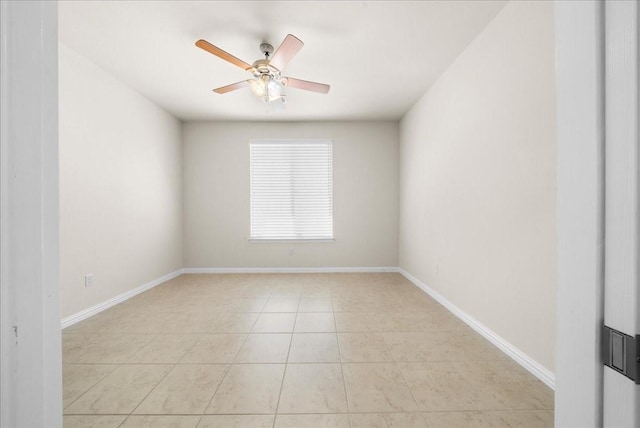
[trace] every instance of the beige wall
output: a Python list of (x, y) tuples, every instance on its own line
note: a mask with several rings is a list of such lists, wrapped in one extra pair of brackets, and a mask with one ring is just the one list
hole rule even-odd
[(400, 266), (543, 366), (552, 371), (554, 367), (556, 277), (556, 174), (553, 2), (510, 2), (406, 115), (400, 124)]
[[(59, 53), (60, 175), (60, 261), (62, 318), (66, 317), (182, 268), (181, 124), (178, 120), (64, 45), (60, 45)], [(84, 285), (84, 275), (94, 273), (94, 285), (88, 289)]]
[[(398, 124), (394, 122), (309, 122), (305, 123), (227, 122), (193, 122), (184, 124), (183, 131), (184, 156), (185, 268), (270, 267), (376, 267), (397, 266), (398, 218)], [(249, 140), (254, 139), (329, 139), (333, 140), (334, 172), (334, 243), (249, 243)], [(289, 255), (289, 249), (293, 249), (293, 255)]]

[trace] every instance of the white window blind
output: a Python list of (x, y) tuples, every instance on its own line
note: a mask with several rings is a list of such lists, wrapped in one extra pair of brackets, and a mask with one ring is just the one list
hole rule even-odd
[(279, 142), (269, 141), (251, 141), (250, 147), (251, 224), (250, 238), (260, 240), (333, 239), (332, 162), (332, 141)]

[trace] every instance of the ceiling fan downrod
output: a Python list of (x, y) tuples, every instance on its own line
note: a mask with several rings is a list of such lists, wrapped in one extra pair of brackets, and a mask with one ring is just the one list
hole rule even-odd
[(261, 52), (265, 55), (265, 59), (267, 59), (267, 61), (272, 53), (273, 53), (274, 49), (272, 45), (268, 43), (262, 43), (260, 46), (260, 48)]

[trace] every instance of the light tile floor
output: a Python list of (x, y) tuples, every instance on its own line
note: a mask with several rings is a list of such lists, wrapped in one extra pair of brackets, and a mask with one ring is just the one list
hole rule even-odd
[(360, 427), (553, 427), (553, 392), (438, 304), (398, 274), (330, 274), (183, 275), (63, 331), (64, 427), (199, 427), (263, 427), (267, 428)]

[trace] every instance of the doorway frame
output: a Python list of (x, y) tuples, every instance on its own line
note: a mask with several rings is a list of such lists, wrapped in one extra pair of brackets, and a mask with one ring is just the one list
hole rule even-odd
[(600, 355), (600, 330), (603, 320), (604, 304), (604, 100), (604, 3), (596, 0), (579, 2), (555, 0), (557, 148), (557, 287), (555, 425), (559, 427), (600, 427), (603, 422), (602, 402), (603, 373)]
[(1, 1), (0, 7), (0, 273), (0, 425), (9, 427), (62, 427), (62, 371), (59, 290), (58, 153), (58, 67), (57, 1)]

